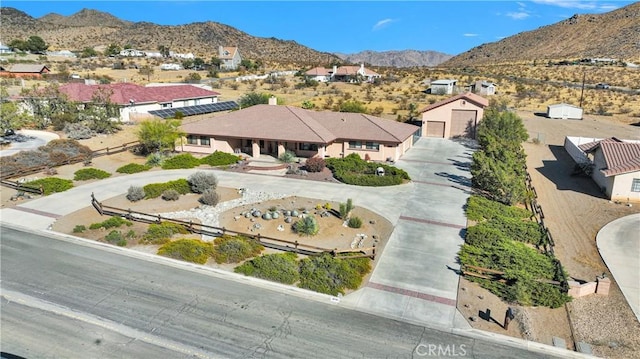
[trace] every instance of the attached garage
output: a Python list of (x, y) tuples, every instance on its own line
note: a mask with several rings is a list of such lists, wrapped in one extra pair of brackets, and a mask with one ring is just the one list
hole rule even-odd
[(444, 138), (445, 134), (445, 122), (437, 121), (429, 121), (426, 125), (426, 137), (431, 137)]
[(484, 114), (484, 108), (488, 106), (489, 101), (483, 97), (468, 91), (467, 93), (457, 95), (433, 104), (422, 110), (423, 136), (429, 137), (450, 138), (462, 137), (469, 138), (476, 138), (476, 129)]
[(475, 138), (476, 131), (477, 117), (477, 111), (473, 110), (452, 110), (451, 124), (450, 137), (460, 137)]

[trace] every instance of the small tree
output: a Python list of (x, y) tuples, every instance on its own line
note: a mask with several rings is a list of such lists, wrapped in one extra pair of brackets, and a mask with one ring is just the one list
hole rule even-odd
[(159, 151), (173, 151), (177, 140), (184, 136), (184, 133), (179, 129), (180, 121), (176, 120), (149, 120), (141, 122), (139, 131), (138, 132), (138, 139), (141, 145), (143, 153), (147, 154)]

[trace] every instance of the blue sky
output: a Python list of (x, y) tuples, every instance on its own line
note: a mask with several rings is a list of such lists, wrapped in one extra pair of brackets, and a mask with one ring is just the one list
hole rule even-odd
[(484, 43), (494, 42), (506, 37), (555, 23), (570, 17), (575, 14), (608, 12), (635, 2), (620, 0), (599, 0), (593, 1), (571, 0), (487, 1), (244, 1), (210, 1), (194, 0), (172, 1), (19, 1), (3, 0), (1, 6), (17, 8), (36, 18), (52, 13), (68, 16), (84, 8), (108, 12), (121, 19), (135, 22), (144, 21), (164, 25), (181, 25), (195, 22), (214, 21), (234, 27), (251, 35), (261, 37), (273, 37), (284, 40), (292, 40), (319, 51), (353, 53), (365, 50), (383, 51), (394, 50), (431, 50), (456, 55)]

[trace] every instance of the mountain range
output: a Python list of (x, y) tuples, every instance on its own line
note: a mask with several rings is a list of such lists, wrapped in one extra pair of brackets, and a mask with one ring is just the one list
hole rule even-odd
[[(603, 57), (623, 59), (640, 59), (640, 1), (607, 13), (591, 15), (575, 15), (568, 19), (530, 31), (520, 33), (498, 41), (481, 45), (455, 56), (433, 51), (420, 51), (412, 50), (379, 52), (365, 51), (355, 54), (320, 52), (292, 41), (273, 38), (255, 37), (230, 26), (211, 21), (172, 26), (122, 20), (108, 13), (86, 9), (69, 16), (51, 13), (37, 19), (15, 8), (0, 7), (0, 36), (6, 44), (15, 39), (24, 39), (37, 34), (53, 49), (81, 50), (87, 47), (98, 48), (114, 43), (144, 50), (155, 50), (160, 46), (165, 46), (176, 52), (190, 52), (207, 59), (215, 53), (218, 46), (238, 46), (244, 58), (282, 64), (321, 65), (338, 62), (365, 63), (374, 66), (405, 67), (422, 66), (443, 66), (460, 67), (477, 65), (552, 59)], [(205, 54), (202, 49), (212, 49)]]

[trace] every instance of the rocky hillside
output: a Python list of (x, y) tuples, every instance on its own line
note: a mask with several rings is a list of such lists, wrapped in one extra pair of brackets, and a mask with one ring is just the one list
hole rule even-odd
[(57, 14), (49, 14), (37, 19), (15, 8), (4, 7), (0, 9), (0, 37), (3, 43), (9, 43), (15, 39), (25, 39), (33, 35), (38, 35), (48, 44), (50, 50), (80, 50), (86, 47), (100, 48), (112, 43), (122, 46), (127, 45), (140, 50), (157, 51), (159, 46), (166, 46), (172, 51), (184, 53), (190, 52), (205, 59), (217, 54), (218, 46), (238, 46), (244, 58), (282, 63), (290, 63), (314, 65), (325, 65), (339, 59), (335, 55), (316, 51), (292, 41), (287, 41), (274, 38), (265, 38), (255, 37), (229, 26), (214, 22), (204, 22), (175, 26), (167, 26), (144, 22), (133, 23), (121, 20), (107, 13), (85, 9), (70, 16), (64, 16)]
[(365, 63), (374, 66), (397, 67), (409, 67), (432, 66), (436, 66), (453, 57), (443, 53), (432, 51), (402, 50), (404, 51), (386, 51), (382, 52), (370, 51), (365, 51), (354, 54), (346, 54), (336, 53), (335, 55), (348, 62), (353, 63)]
[(523, 32), (496, 42), (484, 44), (452, 58), (442, 66), (457, 67), (512, 62), (553, 59), (572, 59), (602, 57), (629, 60), (640, 59), (640, 1), (605, 14), (587, 15), (575, 15), (570, 18), (552, 25), (545, 26), (532, 31)]

